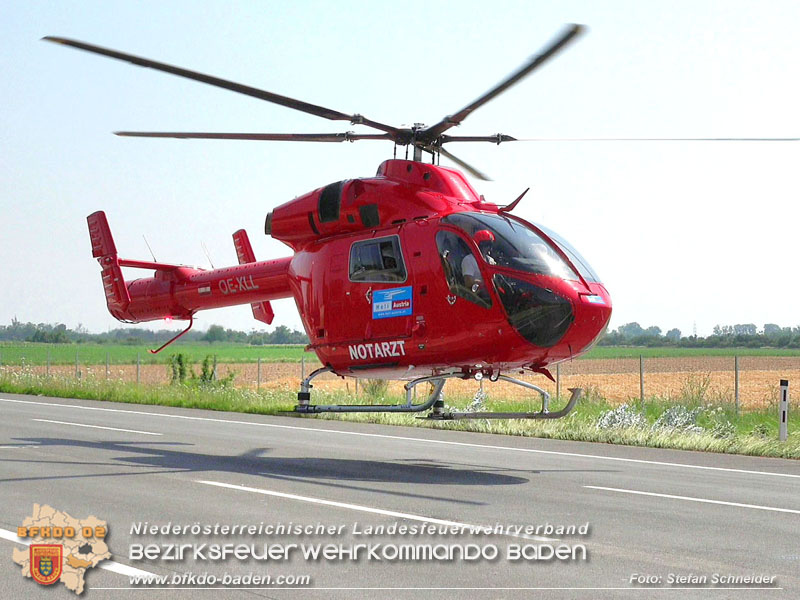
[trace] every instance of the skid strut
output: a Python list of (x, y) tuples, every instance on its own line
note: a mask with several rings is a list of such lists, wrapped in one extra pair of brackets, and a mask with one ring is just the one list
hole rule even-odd
[[(542, 396), (542, 409), (538, 412), (491, 412), (453, 411), (445, 412), (441, 393), (447, 379), (454, 378), (465, 379), (464, 373), (445, 374), (423, 377), (411, 381), (404, 385), (406, 397), (406, 404), (384, 405), (315, 405), (310, 403), (311, 381), (318, 376), (333, 370), (329, 367), (323, 367), (314, 371), (302, 381), (297, 404), (292, 412), (304, 414), (335, 413), (375, 413), (379, 412), (400, 413), (418, 413), (431, 409), (424, 418), (434, 420), (495, 419), (557, 419), (565, 416), (574, 409), (583, 391), (579, 388), (570, 388), (571, 396), (566, 406), (559, 411), (549, 412), (550, 395), (543, 389), (533, 384), (502, 375), (497, 378), (534, 391)], [(414, 404), (413, 399), (413, 390), (418, 384), (428, 382), (433, 384), (432, 392), (425, 402)]]
[[(541, 411), (537, 412), (502, 412), (486, 411), (482, 412), (460, 411), (442, 412), (438, 414), (431, 413), (424, 418), (435, 420), (492, 419), (556, 419), (564, 417), (574, 409), (583, 391), (581, 388), (569, 388), (571, 396), (566, 406), (561, 410), (551, 412), (546, 408), (549, 398), (546, 392), (543, 392), (543, 407)], [(524, 382), (519, 382), (519, 384), (526, 384), (522, 387), (536, 387)], [(511, 378), (500, 377), (513, 382), (519, 381)]]
[[(312, 372), (301, 384), (301, 389), (298, 393), (298, 402), (293, 412), (307, 414), (327, 413), (374, 412), (390, 412), (403, 413), (424, 411), (435, 406), (440, 399), (440, 395), (445, 383), (445, 378), (453, 376), (447, 375), (421, 378), (410, 382), (404, 386), (406, 391), (406, 403), (394, 405), (314, 405), (310, 404), (310, 389), (314, 386), (309, 382), (317, 376), (333, 370), (329, 367), (323, 367)], [(428, 399), (423, 403), (413, 404), (412, 389), (418, 384), (427, 381), (433, 382), (434, 388)]]

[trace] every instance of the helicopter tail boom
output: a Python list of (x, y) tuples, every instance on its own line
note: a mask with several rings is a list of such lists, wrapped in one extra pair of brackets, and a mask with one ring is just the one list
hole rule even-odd
[[(288, 274), (291, 257), (258, 262), (243, 259), (254, 259), (252, 249), (243, 231), (237, 232), (234, 237), (237, 242), (237, 253), (242, 264), (218, 269), (207, 270), (172, 264), (124, 259), (119, 258), (105, 213), (99, 210), (87, 218), (92, 246), (92, 254), (100, 263), (105, 294), (109, 311), (117, 320), (135, 323), (160, 319), (192, 320), (195, 313), (201, 310), (244, 304), (250, 304), (257, 319), (269, 324), (274, 316), (269, 300), (292, 297)], [(121, 267), (127, 267), (156, 270), (153, 277), (125, 282)]]

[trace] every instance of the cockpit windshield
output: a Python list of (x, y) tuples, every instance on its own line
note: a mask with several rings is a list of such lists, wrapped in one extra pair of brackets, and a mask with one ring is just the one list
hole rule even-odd
[(599, 277), (586, 260), (573, 246), (557, 233), (539, 224), (535, 224), (538, 228), (551, 238), (569, 258), (573, 265), (578, 269), (585, 280), (589, 283), (600, 283)]
[[(570, 280), (578, 280), (578, 275), (543, 238), (517, 221), (498, 215), (469, 212), (450, 214), (441, 221), (460, 228), (477, 244), (485, 261), (490, 265), (496, 265), (527, 272), (552, 276)], [(559, 246), (572, 260), (572, 254), (559, 242)], [(576, 267), (582, 270), (582, 263), (575, 261)]]

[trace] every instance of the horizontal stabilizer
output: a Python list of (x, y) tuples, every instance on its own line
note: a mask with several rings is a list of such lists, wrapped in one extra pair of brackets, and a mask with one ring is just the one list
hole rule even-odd
[(184, 265), (155, 262), (127, 259), (119, 259), (120, 266), (127, 267), (145, 269), (151, 269), (159, 271), (172, 271), (178, 269), (184, 268)]

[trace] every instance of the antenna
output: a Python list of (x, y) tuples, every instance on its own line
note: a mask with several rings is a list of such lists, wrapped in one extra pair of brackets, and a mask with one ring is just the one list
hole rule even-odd
[(144, 235), (142, 235), (143, 238), (146, 245), (148, 249), (149, 250), (154, 262), (158, 262), (153, 252), (153, 251)]
[(215, 267), (212, 260), (209, 252), (204, 242), (201, 241), (201, 246), (210, 264), (212, 269), (216, 268)]

